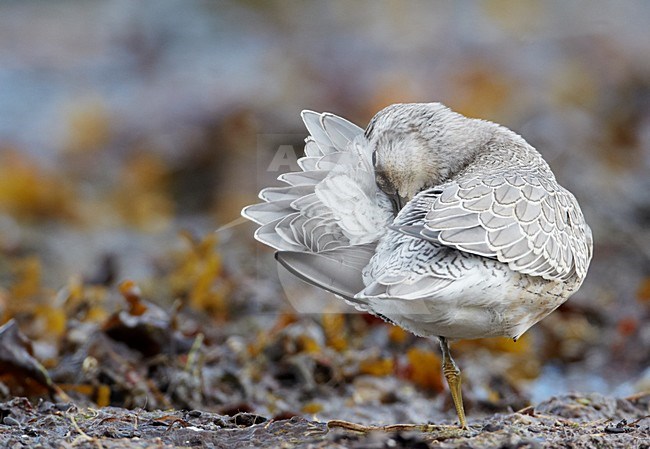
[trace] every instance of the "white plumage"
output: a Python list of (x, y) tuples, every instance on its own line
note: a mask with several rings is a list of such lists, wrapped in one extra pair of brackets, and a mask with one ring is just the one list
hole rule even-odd
[(277, 178), (289, 186), (263, 189), (259, 197), (266, 202), (245, 208), (241, 215), (261, 225), (254, 235), (260, 241), (276, 249), (276, 259), (297, 276), (339, 296), (357, 308), (378, 315), (418, 335), (439, 337), (443, 358), (442, 365), (462, 428), (467, 428), (462, 399), (460, 372), (450, 354), (448, 339), (499, 336), (518, 337), (569, 298), (583, 283), (592, 254), (592, 234), (573, 195), (559, 185), (543, 157), (517, 134), (492, 122), (466, 118), (437, 103), (392, 105), (376, 114), (365, 131), (338, 116), (304, 111), (302, 117), (310, 135), (306, 140), (305, 156), (297, 162), (302, 172), (284, 174)]

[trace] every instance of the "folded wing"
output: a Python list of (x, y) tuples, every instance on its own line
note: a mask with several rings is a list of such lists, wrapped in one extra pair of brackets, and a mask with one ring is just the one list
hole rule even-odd
[[(506, 170), (496, 171), (487, 176), (476, 177), (469, 173), (432, 190), (421, 192), (397, 218), (395, 228), (401, 232), (420, 236), (433, 242), (465, 252), (495, 259), (507, 264), (514, 271), (551, 280), (565, 280), (575, 276), (580, 280), (584, 279), (591, 256), (592, 241), (591, 232), (584, 219), (574, 196), (559, 185), (550, 174), (512, 174)], [(421, 222), (415, 224), (408, 217), (422, 215), (423, 211), (427, 213)]]

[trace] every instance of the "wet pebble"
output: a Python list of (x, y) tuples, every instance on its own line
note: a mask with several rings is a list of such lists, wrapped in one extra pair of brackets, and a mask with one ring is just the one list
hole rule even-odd
[(267, 418), (259, 415), (248, 413), (240, 413), (230, 418), (236, 425), (245, 427), (249, 427), (253, 425), (262, 423), (267, 421)]
[(14, 418), (10, 416), (5, 416), (2, 421), (3, 423), (4, 424), (10, 426), (19, 426), (20, 424), (20, 422)]

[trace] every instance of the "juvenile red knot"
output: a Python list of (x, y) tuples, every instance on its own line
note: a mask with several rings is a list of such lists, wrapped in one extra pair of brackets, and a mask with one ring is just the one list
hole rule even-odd
[(333, 114), (304, 111), (302, 117), (310, 135), (306, 140), (305, 156), (297, 162), (303, 171), (283, 174), (278, 179), (289, 186), (261, 190), (260, 197), (265, 202), (244, 208), (242, 215), (260, 225), (254, 237), (277, 250), (276, 259), (295, 275), (342, 298), (359, 309), (379, 316), (421, 337), (438, 337), (442, 348), (443, 368), (462, 428), (467, 427), (461, 393), (460, 371), (450, 355), (448, 340), (501, 336), (516, 338), (567, 300), (583, 283), (592, 255), (592, 235), (574, 196), (558, 184), (550, 168), (538, 152), (516, 133), (492, 122), (467, 118), (438, 103), (392, 105), (377, 113), (365, 130)]

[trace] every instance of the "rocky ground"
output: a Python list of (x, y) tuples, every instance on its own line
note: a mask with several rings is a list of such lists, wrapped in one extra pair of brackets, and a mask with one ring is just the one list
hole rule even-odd
[(413, 430), (405, 427), (361, 433), (333, 427), (334, 422), (327, 423), (296, 417), (285, 419), (271, 419), (251, 413), (240, 413), (230, 416), (195, 410), (151, 412), (110, 407), (97, 409), (44, 401), (36, 405), (19, 398), (0, 404), (0, 445), (9, 448), (170, 448), (189, 447), (212, 448), (378, 448), (538, 448), (650, 448), (650, 394), (620, 399), (593, 394), (555, 397), (515, 413), (498, 414), (470, 422), (470, 430), (464, 431), (456, 427), (429, 425), (427, 430)]

